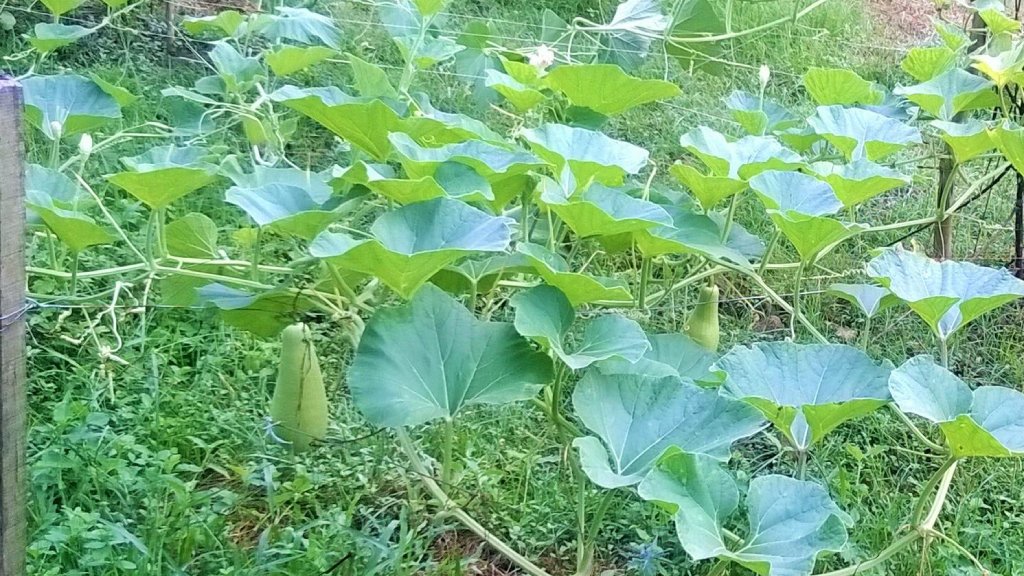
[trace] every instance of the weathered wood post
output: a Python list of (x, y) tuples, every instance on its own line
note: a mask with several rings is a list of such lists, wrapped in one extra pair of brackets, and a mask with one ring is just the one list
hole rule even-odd
[(26, 541), (24, 482), (25, 478), (26, 426), (25, 341), (26, 286), (24, 252), (25, 211), (24, 184), (24, 152), (22, 136), (22, 88), (14, 79), (0, 75), (0, 576), (21, 576), (25, 575)]

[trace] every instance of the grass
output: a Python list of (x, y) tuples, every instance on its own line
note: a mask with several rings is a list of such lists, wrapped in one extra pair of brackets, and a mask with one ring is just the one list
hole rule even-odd
[[(342, 377), (350, 352), (327, 317), (311, 317), (333, 402), (330, 438), (321, 448), (294, 460), (267, 438), (264, 419), (274, 377), (277, 346), (222, 326), (212, 313), (157, 309), (136, 313), (123, 306), (111, 314), (90, 303), (78, 309), (43, 309), (30, 318), (30, 566), (35, 575), (220, 574), (228, 575), (415, 574), (514, 573), (509, 566), (445, 516), (437, 516), (387, 431), (369, 429), (349, 401)], [(644, 73), (680, 82), (684, 95), (669, 104), (646, 107), (615, 120), (611, 133), (649, 148), (660, 167), (679, 157), (677, 136), (698, 124), (733, 130), (720, 102), (733, 89), (757, 90), (756, 67), (765, 62), (774, 72), (768, 96), (808, 113), (797, 76), (811, 65), (848, 67), (890, 86), (901, 79), (892, 50), (876, 50), (863, 3), (831, 2), (800, 24), (749, 37), (731, 47), (729, 57), (753, 67), (727, 70), (723, 75), (686, 74), (653, 58)], [(568, 492), (566, 454), (540, 414), (524, 404), (476, 411), (458, 423), (459, 474), (451, 493), (473, 514), (555, 573), (569, 573), (574, 561), (574, 495)], [(814, 454), (809, 474), (827, 482), (836, 500), (858, 520), (849, 548), (819, 565), (835, 568), (868, 557), (888, 543), (907, 518), (914, 494), (939, 463), (915, 452), (917, 441), (883, 412), (838, 429)], [(1024, 574), (1024, 473), (1018, 460), (965, 462), (940, 525), (998, 574)], [(125, 120), (126, 126), (166, 114), (158, 89), (171, 84), (189, 84), (204, 72), (202, 65), (165, 57), (160, 36), (108, 30), (88, 46), (68, 49), (46, 72), (64, 68), (97, 74), (143, 96)], [(616, 495), (596, 552), (599, 568), (632, 574), (652, 545), (665, 551), (655, 574), (704, 574), (708, 566), (694, 566), (678, 546), (667, 515), (623, 493)], [(1024, 310), (1011, 306), (981, 319), (956, 339), (951, 357), (956, 371), (971, 382), (1020, 387), (1024, 374)], [(845, 305), (816, 293), (840, 277), (855, 278), (870, 249), (899, 235), (851, 241), (810, 274), (804, 284), (806, 313), (831, 337), (859, 330), (862, 321)], [(723, 293), (724, 345), (785, 336), (780, 314), (737, 278)], [(1010, 213), (1004, 193), (990, 203), (971, 207), (958, 225), (957, 253), (986, 257), (1005, 254), (1008, 235), (1000, 215)], [(895, 361), (936, 349), (923, 325), (905, 309), (894, 309), (877, 318), (869, 352)], [(543, 8), (538, 3), (478, 1), (454, 3), (450, 11), (494, 19), (501, 34), (528, 48)], [(327, 5), (347, 25), (349, 49), (363, 57), (397, 65), (398, 53), (379, 31), (354, 23), (373, 19), (372, 11), (359, 4)], [(884, 221), (915, 217), (929, 210), (933, 172), (921, 169), (911, 187), (870, 202), (862, 217)], [(743, 478), (764, 471), (791, 472), (791, 465), (768, 436), (738, 447), (733, 466)], [(441, 108), (471, 108), (470, 93), (451, 76), (426, 73), (417, 83)], [(631, 311), (649, 328), (678, 330), (694, 294), (683, 294), (643, 314)], [(335, 155), (332, 142), (306, 121), (292, 157), (322, 166)], [(947, 546), (934, 546), (927, 574), (969, 574), (971, 564)], [(179, 212), (200, 210), (226, 225), (238, 220), (213, 191), (194, 196)], [(612, 4), (566, 0), (545, 5), (564, 17), (584, 15), (596, 20), (612, 13)], [(146, 215), (134, 204), (108, 193), (109, 206), (128, 227), (141, 230)], [(737, 26), (791, 10), (789, 2), (752, 3)], [(764, 238), (768, 228), (749, 199), (740, 208), (740, 220)], [(918, 554), (897, 555), (884, 574), (917, 574)], [(319, 69), (312, 84), (347, 84), (343, 65)], [(97, 250), (83, 261), (83, 268), (120, 264), (119, 255)], [(36, 294), (58, 293), (62, 285), (38, 276), (29, 287)], [(427, 428), (416, 436), (429, 453), (440, 454), (438, 441)], [(45, 265), (48, 250), (41, 238), (32, 239), (32, 260)], [(793, 290), (788, 274), (771, 273), (770, 283), (784, 293)], [(117, 305), (138, 305), (144, 287), (135, 284)], [(510, 127), (509, 119), (484, 107), (473, 114)], [(112, 161), (90, 166), (89, 181), (116, 169)], [(29, 157), (41, 162), (47, 147), (30, 136)], [(97, 353), (121, 339), (120, 362)], [(134, 141), (116, 149), (123, 156), (137, 154), (146, 144)], [(133, 23), (144, 30), (156, 30), (156, 12)], [(594, 269), (611, 268), (612, 256), (594, 261)]]

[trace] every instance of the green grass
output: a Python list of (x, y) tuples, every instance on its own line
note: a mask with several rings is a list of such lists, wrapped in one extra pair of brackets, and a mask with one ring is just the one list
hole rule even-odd
[[(30, 564), (33, 575), (200, 574), (249, 575), (380, 574), (462, 575), (478, 565), (499, 574), (509, 565), (433, 508), (388, 432), (370, 429), (349, 401), (342, 377), (350, 351), (329, 317), (311, 317), (333, 404), (331, 438), (317, 449), (294, 460), (267, 438), (264, 420), (275, 373), (276, 345), (222, 326), (212, 313), (159, 309), (138, 313), (118, 307), (116, 327), (101, 306), (38, 311), (30, 320)], [(731, 45), (730, 58), (751, 65), (716, 76), (684, 73), (653, 58), (643, 73), (677, 80), (684, 94), (670, 104), (649, 106), (614, 120), (611, 133), (651, 149), (656, 164), (666, 167), (679, 156), (678, 135), (700, 124), (733, 130), (720, 101), (734, 89), (757, 90), (756, 67), (765, 62), (774, 72), (768, 95), (802, 113), (809, 112), (797, 77), (811, 65), (849, 67), (888, 85), (901, 79), (892, 51), (871, 49), (874, 39), (861, 2), (831, 2), (797, 26), (775, 29)], [(540, 413), (525, 405), (475, 411), (457, 425), (461, 471), (451, 494), (477, 517), (556, 574), (569, 573), (574, 561), (575, 501), (561, 444)], [(848, 550), (821, 563), (821, 568), (841, 566), (876, 553), (902, 528), (917, 490), (939, 463), (915, 452), (918, 443), (892, 418), (882, 412), (838, 429), (814, 454), (810, 475), (827, 482), (836, 500), (858, 520)], [(966, 462), (957, 477), (941, 526), (999, 574), (1024, 574), (1024, 472), (1018, 460)], [(67, 69), (96, 73), (144, 97), (124, 121), (130, 126), (164, 114), (158, 91), (169, 84), (188, 84), (205, 72), (199, 63), (164, 57), (160, 37), (107, 31), (88, 46), (72, 48), (39, 72)], [(972, 383), (1020, 387), (1024, 373), (1024, 310), (1011, 306), (978, 321), (955, 340), (952, 357), (956, 371)], [(621, 491), (600, 534), (598, 567), (623, 572), (641, 548), (655, 542), (665, 551), (659, 574), (704, 574), (709, 566), (694, 567), (678, 545), (668, 516)], [(723, 292), (724, 345), (786, 336), (771, 320), (780, 313), (741, 280)], [(991, 258), (1007, 253), (1007, 193), (971, 207), (958, 225), (957, 253)], [(902, 308), (877, 318), (869, 352), (896, 361), (936, 349), (923, 324)], [(451, 12), (495, 19), (502, 36), (529, 39), (544, 7), (536, 2), (454, 2)], [(806, 279), (806, 312), (829, 337), (861, 327), (860, 317), (834, 299), (813, 293), (840, 278), (818, 269)], [(399, 54), (380, 32), (352, 22), (373, 20), (372, 11), (361, 5), (328, 6), (347, 26), (350, 51), (395, 66)], [(861, 214), (867, 221), (917, 217), (930, 208), (932, 172), (922, 169), (911, 188), (872, 201)], [(738, 446), (733, 466), (743, 478), (764, 471), (791, 472), (792, 466), (767, 436)], [(468, 90), (450, 75), (423, 73), (417, 84), (442, 108), (474, 109)], [(854, 279), (872, 247), (899, 236), (857, 240), (825, 259), (821, 267)], [(647, 327), (678, 331), (694, 295), (685, 293), (637, 316)], [(304, 120), (304, 139), (291, 150), (293, 158), (319, 166), (334, 160), (333, 142)], [(226, 226), (239, 218), (213, 192), (196, 195), (177, 212), (202, 211)], [(932, 546), (930, 574), (969, 574), (970, 565), (947, 546)], [(545, 4), (562, 16), (584, 15), (596, 20), (611, 13), (612, 4), (567, 0)], [(106, 190), (108, 205), (127, 228), (141, 230), (146, 217), (137, 206)], [(790, 2), (751, 3), (738, 26), (792, 10)], [(347, 83), (345, 67), (333, 64), (302, 80), (319, 85)], [(769, 228), (750, 199), (740, 206), (740, 220), (764, 238)], [(911, 551), (897, 556), (882, 574), (917, 574), (919, 557)], [(83, 269), (120, 264), (125, 256), (99, 251), (83, 260)], [(52, 279), (34, 278), (29, 289), (38, 294), (57, 293), (63, 286)], [(44, 266), (49, 256), (44, 240), (32, 239), (32, 261)], [(472, 114), (511, 128), (509, 118), (479, 106)], [(146, 286), (135, 284), (117, 305), (139, 305)], [(788, 274), (772, 273), (769, 282), (784, 294), (793, 290)], [(89, 181), (116, 169), (113, 160), (90, 165)], [(430, 454), (441, 453), (429, 429), (417, 437)], [(115, 150), (121, 156), (137, 154), (146, 144), (135, 140)], [(45, 145), (30, 137), (30, 158), (45, 158)], [(100, 346), (114, 346), (123, 363), (97, 355)], [(139, 18), (133, 25), (155, 31), (155, 14)], [(615, 256), (600, 256), (590, 266), (611, 269)]]

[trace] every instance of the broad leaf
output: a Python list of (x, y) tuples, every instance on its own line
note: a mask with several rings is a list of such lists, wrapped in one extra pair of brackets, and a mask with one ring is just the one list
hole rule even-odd
[(537, 244), (519, 243), (516, 251), (526, 256), (538, 275), (547, 283), (557, 288), (566, 295), (573, 307), (592, 302), (615, 303), (625, 304), (633, 302), (633, 297), (630, 293), (626, 283), (616, 279), (594, 276), (584, 273), (571, 271), (567, 262), (560, 256)]
[(702, 384), (706, 382), (718, 383), (717, 377), (708, 370), (719, 356), (695, 342), (683, 333), (668, 333), (666, 334), (650, 334), (646, 336), (651, 346), (638, 361), (632, 362), (622, 359), (610, 359), (597, 364), (597, 369), (603, 374), (630, 374), (655, 377), (673, 376), (690, 379)]
[(285, 86), (272, 93), (270, 98), (309, 117), (379, 161), (386, 160), (391, 148), (387, 133), (400, 129), (401, 118), (398, 113), (382, 101), (377, 99), (351, 97), (335, 87), (301, 89), (294, 86)]
[[(121, 118), (121, 110), (115, 99), (105, 92), (95, 83), (86, 78), (75, 75), (60, 75), (56, 76), (32, 76), (22, 81), (26, 120), (51, 140), (94, 130), (115, 119)], [(58, 128), (60, 132), (55, 132), (54, 128)]]
[(342, 41), (342, 34), (331, 18), (305, 9), (282, 6), (278, 6), (274, 15), (261, 14), (259, 34), (273, 42), (288, 40), (307, 45), (314, 45), (321, 44), (335, 50), (340, 50)]
[(851, 284), (837, 283), (829, 286), (828, 293), (832, 295), (843, 299), (857, 306), (860, 311), (869, 318), (884, 310), (897, 304), (900, 300), (887, 289), (869, 284)]
[(685, 186), (688, 190), (698, 201), (705, 211), (712, 209), (723, 200), (746, 190), (748, 184), (745, 180), (707, 174), (701, 172), (692, 166), (676, 162), (670, 167), (669, 173)]
[(84, 3), (85, 0), (41, 0), (41, 2), (54, 16), (60, 16), (77, 8)]
[(750, 267), (750, 261), (761, 256), (764, 251), (764, 243), (734, 222), (728, 237), (723, 243), (722, 237), (724, 233), (724, 219), (715, 213), (707, 214), (697, 213), (690, 209), (662, 204), (663, 208), (672, 216), (672, 224), (667, 226), (657, 226), (634, 233), (637, 246), (644, 255), (650, 257), (667, 254), (697, 254), (711, 258), (727, 260), (745, 267)]
[(199, 304), (211, 304), (218, 309), (221, 320), (226, 324), (252, 333), (260, 337), (269, 338), (276, 336), (287, 326), (293, 323), (296, 317), (302, 314), (310, 308), (310, 303), (305, 297), (301, 297), (284, 290), (275, 290), (258, 293), (252, 293), (216, 283), (200, 287), (196, 290)]
[(669, 19), (661, 13), (661, 4), (655, 0), (625, 0), (617, 6), (612, 20), (604, 26), (604, 30), (599, 36), (598, 61), (617, 65), (628, 70), (639, 68), (648, 52), (650, 47), (652, 35), (659, 36), (664, 33), (669, 23)]
[(306, 69), (323, 61), (335, 54), (334, 50), (321, 46), (300, 47), (296, 46), (281, 46), (264, 54), (264, 60), (276, 76), (287, 76)]
[(328, 231), (321, 233), (310, 246), (310, 253), (344, 269), (374, 275), (404, 298), (409, 299), (432, 276), (465, 255), (481, 252), (503, 252), (511, 242), (510, 220), (502, 217), (494, 217), (459, 201), (443, 198), (438, 198), (405, 206), (386, 213), (376, 220), (370, 228), (370, 237), (358, 240), (346, 234)]
[(986, 26), (993, 35), (999, 35), (1020, 31), (1020, 22), (1009, 16), (1005, 13), (1008, 6), (999, 0), (974, 0), (973, 7), (984, 22)]
[(666, 37), (666, 52), (678, 60), (684, 69), (699, 68), (715, 73), (720, 67), (715, 60), (722, 52), (722, 43), (706, 41), (707, 36), (714, 36), (726, 33), (726, 24), (718, 14), (714, 5), (710, 0), (684, 0), (674, 4), (668, 39)]
[(354, 85), (360, 96), (371, 98), (387, 98), (396, 99), (400, 96), (391, 83), (386, 73), (380, 66), (362, 59), (350, 53), (347, 55), (352, 72)]
[(124, 108), (132, 105), (140, 99), (140, 96), (133, 94), (126, 89), (113, 83), (107, 81), (98, 75), (94, 73), (88, 77), (94, 82), (105, 92), (112, 97), (113, 97), (120, 107)]
[(197, 36), (210, 32), (220, 37), (234, 37), (242, 32), (246, 19), (241, 13), (235, 10), (222, 10), (215, 15), (200, 17), (187, 17), (182, 20), (181, 25), (190, 35)]
[(739, 490), (733, 478), (711, 459), (675, 450), (666, 454), (638, 487), (639, 496), (667, 508), (673, 515), (679, 539), (687, 553), (696, 560), (715, 558), (734, 561), (758, 574), (792, 576), (812, 573), (817, 555), (824, 551), (840, 551), (847, 541), (846, 527), (852, 525), (852, 518), (837, 507), (823, 487), (815, 483), (777, 475), (760, 476), (751, 481), (746, 498), (748, 533), (738, 551), (729, 550), (724, 537), (726, 520), (739, 508)]
[(1010, 388), (995, 386), (983, 386), (972, 392), (968, 385), (950, 371), (938, 365), (929, 356), (917, 356), (909, 360), (892, 372), (889, 384), (894, 401), (902, 411), (920, 416), (939, 425), (953, 454), (959, 457), (1003, 457), (1024, 455), (1024, 394)]
[(454, 265), (448, 266), (441, 270), (431, 278), (431, 282), (450, 293), (471, 293), (474, 289), (479, 293), (486, 293), (493, 289), (500, 278), (515, 274), (533, 273), (533, 268), (524, 255), (517, 253), (502, 254), (475, 259), (468, 258)]
[(408, 176), (414, 178), (434, 175), (442, 164), (450, 162), (460, 163), (471, 167), (482, 176), (508, 175), (523, 174), (542, 165), (541, 160), (526, 151), (509, 146), (505, 146), (478, 140), (473, 140), (436, 147), (427, 147), (419, 145), (410, 137), (403, 133), (393, 133), (389, 135), (390, 142), (399, 156), (400, 161)]
[(66, 25), (58, 23), (37, 23), (34, 28), (34, 35), (29, 37), (30, 44), (39, 52), (46, 53), (71, 44), (93, 32), (91, 29), (76, 25)]
[(1024, 67), (1024, 42), (1016, 41), (1007, 49), (994, 54), (982, 54), (972, 56), (972, 66), (990, 79), (1000, 88), (1004, 87), (1015, 79), (1021, 72)]
[[(949, 147), (952, 152), (957, 163), (963, 163), (989, 151), (996, 147), (997, 141), (1001, 140), (1000, 136), (989, 132), (988, 126), (982, 121), (975, 119), (969, 119), (963, 122), (947, 122), (939, 120), (932, 121), (928, 124), (937, 129), (941, 138)], [(1012, 140), (1008, 139), (1004, 144), (1012, 146)], [(995, 132), (1001, 129), (996, 127)]]
[(613, 139), (600, 132), (558, 124), (549, 123), (537, 128), (524, 131), (523, 136), (539, 156), (554, 167), (556, 173), (561, 173), (563, 168), (568, 166), (579, 183), (587, 183), (592, 179), (606, 185), (614, 186), (621, 184), (625, 176), (639, 173), (648, 163), (649, 152), (630, 143)]
[[(265, 76), (265, 72), (258, 58), (245, 56), (240, 53), (233, 45), (223, 41), (213, 42), (213, 47), (209, 53), (209, 57), (217, 73), (217, 77), (223, 84), (223, 91), (230, 93), (237, 93), (244, 92), (252, 88), (259, 78)], [(197, 81), (196, 88), (200, 89), (201, 84)]]
[(920, 84), (893, 89), (893, 93), (905, 97), (919, 106), (925, 111), (938, 119), (950, 121), (961, 112), (970, 110), (991, 108), (999, 105), (999, 98), (993, 90), (994, 83), (958, 68), (954, 68)]
[(1019, 173), (1024, 174), (1024, 128), (1006, 121), (998, 125), (994, 128), (988, 128), (987, 133), (994, 144)]
[(828, 184), (806, 174), (795, 172), (766, 171), (759, 174), (750, 180), (749, 184), (766, 208), (770, 218), (796, 248), (803, 262), (812, 262), (826, 250), (866, 229), (863, 225), (843, 222), (827, 217), (840, 209), (842, 204)]
[(327, 209), (312, 198), (311, 194), (306, 188), (282, 183), (271, 183), (256, 187), (232, 186), (225, 194), (225, 201), (238, 207), (247, 213), (257, 225), (271, 229), (281, 233), (293, 235), (305, 240), (311, 240), (321, 232), (333, 221), (339, 217), (338, 213)]
[(594, 363), (612, 358), (618, 358), (631, 363), (639, 360), (651, 346), (643, 330), (635, 321), (614, 314), (597, 316), (587, 320), (582, 336), (570, 350), (568, 338), (570, 329), (575, 319), (575, 314), (571, 304), (564, 294), (554, 286), (540, 285), (512, 296), (511, 304), (515, 310), (515, 327), (520, 334), (537, 342), (549, 349), (572, 370), (580, 370)]
[(815, 162), (810, 167), (812, 172), (831, 187), (834, 193), (844, 206), (851, 207), (864, 202), (878, 195), (898, 187), (910, 185), (911, 178), (892, 169), (864, 159), (844, 164), (836, 164), (829, 162)]
[(808, 119), (810, 126), (834, 146), (849, 160), (865, 159), (876, 161), (900, 150), (910, 144), (921, 144), (921, 138), (918, 130), (900, 121), (869, 110), (836, 106), (823, 106), (817, 108), (816, 114)]
[(26, 194), (26, 204), (30, 211), (34, 212), (41, 220), (71, 252), (78, 253), (91, 246), (111, 243), (114, 238), (107, 230), (100, 226), (90, 217), (82, 213), (65, 209), (56, 205), (47, 193), (39, 190), (32, 190)]
[(989, 268), (966, 262), (947, 261), (939, 262), (902, 249), (888, 249), (868, 263), (867, 272), (908, 305), (929, 325), (939, 338), (945, 340), (961, 328), (983, 314), (1013, 300), (1024, 297), (1024, 281), (1016, 278), (1006, 270)]
[(542, 181), (542, 190), (539, 200), (541, 204), (554, 212), (581, 238), (596, 236), (607, 236), (637, 231), (660, 225), (672, 225), (672, 217), (658, 204), (630, 196), (624, 189), (608, 187), (595, 182), (576, 198), (572, 198), (572, 193), (553, 180), (545, 177)]
[(207, 258), (214, 259), (218, 257), (218, 230), (216, 224), (206, 215), (199, 213), (190, 213), (167, 224), (164, 231), (166, 246), (169, 254), (186, 258)]
[(798, 449), (805, 450), (822, 439), (827, 433), (846, 421), (863, 416), (886, 404), (890, 399), (887, 383), (892, 367), (887, 361), (878, 364), (860, 350), (844, 345), (823, 344), (803, 345), (786, 342), (771, 342), (735, 347), (717, 361), (712, 369), (725, 373), (723, 392), (757, 407)]
[(846, 69), (820, 68), (815, 67), (808, 70), (803, 77), (803, 83), (813, 101), (820, 106), (865, 104), (870, 105), (882, 103), (884, 95), (873, 83), (862, 78), (855, 72)]
[(34, 192), (42, 193), (49, 197), (54, 205), (69, 210), (75, 211), (92, 204), (94, 199), (74, 181), (59, 171), (34, 164), (28, 164), (25, 173), (25, 184), (26, 194), (30, 195)]
[(594, 483), (605, 488), (614, 488), (638, 483), (668, 447), (677, 447), (689, 453), (704, 454), (719, 460), (728, 460), (733, 442), (752, 435), (763, 427), (763, 420), (757, 411), (741, 402), (720, 395), (718, 391), (700, 388), (687, 379), (676, 377), (656, 377), (628, 374), (603, 374), (591, 369), (577, 384), (573, 393), (573, 405), (575, 413), (587, 428), (596, 435), (576, 439), (573, 444), (579, 449), (583, 470)]
[(207, 155), (207, 149), (196, 147), (188, 147), (180, 148), (173, 145), (155, 147), (136, 157), (122, 158), (122, 162), (129, 170), (105, 176), (109, 182), (123, 189), (153, 209), (165, 208), (176, 200), (217, 180), (217, 168), (203, 160)]
[(435, 419), (456, 417), (465, 407), (477, 404), (501, 404), (530, 398), (552, 378), (551, 361), (543, 354), (531, 349), (529, 343), (518, 335), (511, 324), (476, 320), (472, 313), (437, 287), (427, 285), (407, 305), (379, 310), (367, 324), (347, 376), (347, 382), (356, 406), (368, 421), (377, 426), (397, 427), (418, 425)]
[(520, 82), (506, 73), (493, 69), (486, 69), (484, 73), (484, 85), (504, 97), (518, 112), (523, 113), (537, 106), (547, 98), (545, 94), (534, 88)]
[(803, 162), (799, 155), (781, 145), (775, 138), (768, 136), (747, 136), (735, 141), (730, 141), (722, 134), (708, 127), (700, 126), (683, 135), (680, 139), (680, 145), (689, 152), (700, 159), (710, 171), (711, 175), (734, 179), (747, 179), (762, 171), (771, 169), (784, 170), (796, 169), (802, 166)]
[(925, 82), (953, 68), (956, 64), (956, 52), (946, 46), (916, 46), (909, 50), (900, 65), (903, 70), (918, 82)]
[(730, 110), (733, 117), (749, 134), (758, 136), (777, 131), (785, 130), (797, 126), (800, 121), (795, 115), (776, 103), (737, 89), (725, 100), (725, 104)]
[(255, 164), (251, 173), (245, 173), (234, 156), (225, 159), (221, 166), (221, 173), (232, 180), (236, 186), (247, 188), (256, 188), (269, 184), (283, 184), (306, 189), (313, 200), (320, 204), (327, 203), (334, 194), (334, 190), (329, 183), (331, 172), (325, 171), (319, 173), (295, 168), (273, 168)]
[(628, 75), (620, 67), (613, 64), (585, 64), (559, 66), (547, 74), (544, 79), (545, 84), (552, 89), (562, 93), (574, 105), (587, 108), (606, 116), (614, 116), (639, 105), (673, 98), (681, 94), (679, 87), (672, 83), (660, 80), (642, 79)]

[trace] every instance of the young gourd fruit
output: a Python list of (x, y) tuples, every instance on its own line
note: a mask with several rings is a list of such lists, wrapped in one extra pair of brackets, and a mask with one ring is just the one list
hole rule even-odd
[(685, 324), (683, 331), (693, 340), (705, 348), (714, 351), (718, 349), (720, 342), (719, 307), (720, 292), (717, 284), (700, 288), (698, 303)]
[(296, 323), (285, 328), (282, 334), (282, 347), (277, 380), (270, 408), (270, 415), (274, 422), (275, 434), (284, 441), (289, 442), (294, 452), (298, 453), (308, 449), (313, 440), (322, 440), (326, 436), (328, 421), (328, 405), (320, 366), (313, 344), (309, 328), (304, 323)]

